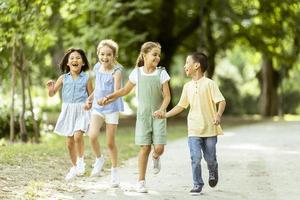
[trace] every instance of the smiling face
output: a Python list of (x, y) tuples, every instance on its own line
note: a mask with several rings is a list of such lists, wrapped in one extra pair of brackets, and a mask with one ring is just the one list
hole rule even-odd
[(84, 65), (83, 60), (80, 53), (76, 51), (74, 51), (69, 55), (67, 64), (69, 67), (71, 72), (79, 74), (81, 71), (82, 66)]
[(98, 53), (98, 57), (99, 61), (103, 66), (103, 67), (107, 68), (111, 68), (113, 65), (115, 58), (113, 50), (109, 47), (105, 45), (101, 48), (100, 49)]
[(190, 77), (191, 77), (198, 71), (196, 70), (200, 70), (201, 72), (200, 65), (199, 63), (195, 63), (191, 56), (189, 56), (186, 58), (186, 62), (184, 68), (185, 71), (187, 76)]
[(156, 47), (152, 48), (148, 53), (144, 54), (143, 53), (144, 60), (144, 64), (151, 67), (157, 67), (157, 66), (160, 61), (161, 49)]

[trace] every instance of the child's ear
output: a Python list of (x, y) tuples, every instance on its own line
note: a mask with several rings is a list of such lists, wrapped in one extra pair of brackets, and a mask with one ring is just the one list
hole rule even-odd
[(200, 63), (195, 63), (194, 66), (196, 70), (201, 69), (200, 66), (201, 66)]

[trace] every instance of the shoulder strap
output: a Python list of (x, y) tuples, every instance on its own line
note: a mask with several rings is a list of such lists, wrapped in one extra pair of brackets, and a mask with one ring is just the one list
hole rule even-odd
[(97, 62), (94, 66), (94, 71), (98, 71), (100, 67), (101, 66), (99, 62)]
[(158, 66), (160, 67), (157, 67), (158, 72), (157, 73), (158, 76), (160, 76), (162, 71), (167, 69), (164, 68), (166, 67)]
[(112, 73), (113, 74), (117, 71), (118, 71), (122, 72), (123, 70), (123, 66), (121, 65), (115, 65)]

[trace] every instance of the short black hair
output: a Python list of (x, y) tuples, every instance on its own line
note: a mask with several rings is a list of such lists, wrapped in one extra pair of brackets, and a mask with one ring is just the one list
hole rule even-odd
[(199, 63), (200, 63), (200, 66), (203, 73), (207, 70), (208, 66), (208, 58), (204, 53), (198, 52), (193, 52), (195, 53), (191, 53), (190, 55), (194, 62)]
[(69, 66), (67, 65), (69, 57), (72, 52), (78, 52), (80, 54), (84, 64), (81, 69), (81, 73), (83, 71), (87, 71), (89, 68), (89, 63), (85, 53), (82, 49), (76, 48), (70, 48), (70, 50), (69, 48), (63, 57), (59, 65), (60, 68), (63, 73), (68, 73), (70, 70)]

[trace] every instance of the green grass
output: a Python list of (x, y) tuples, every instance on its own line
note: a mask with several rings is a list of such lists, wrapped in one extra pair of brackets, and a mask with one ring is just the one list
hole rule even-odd
[[(69, 156), (66, 147), (66, 141), (65, 137), (58, 136), (54, 134), (48, 134), (43, 136), (41, 144), (30, 144), (32, 143), (24, 144), (20, 143), (10, 144), (2, 142), (2, 146), (0, 146), (0, 163), (7, 165), (21, 165), (27, 162), (41, 162), (44, 160), (46, 161), (50, 159), (58, 160), (61, 159), (69, 162)], [(119, 159), (120, 163), (138, 154), (139, 148), (138, 146), (134, 144), (134, 126), (135, 125), (131, 124), (127, 126), (122, 126), (118, 128), (116, 139), (117, 144), (119, 153)], [(186, 136), (186, 128), (181, 122), (179, 125), (173, 126), (168, 128), (168, 140), (173, 140), (182, 137)], [(85, 159), (89, 162), (93, 162), (94, 157), (89, 143), (88, 137), (85, 137)], [(102, 131), (99, 135), (98, 139), (100, 143), (101, 149), (104, 155), (108, 156), (106, 144), (106, 139), (105, 135)], [(108, 166), (109, 162), (106, 163)]]

